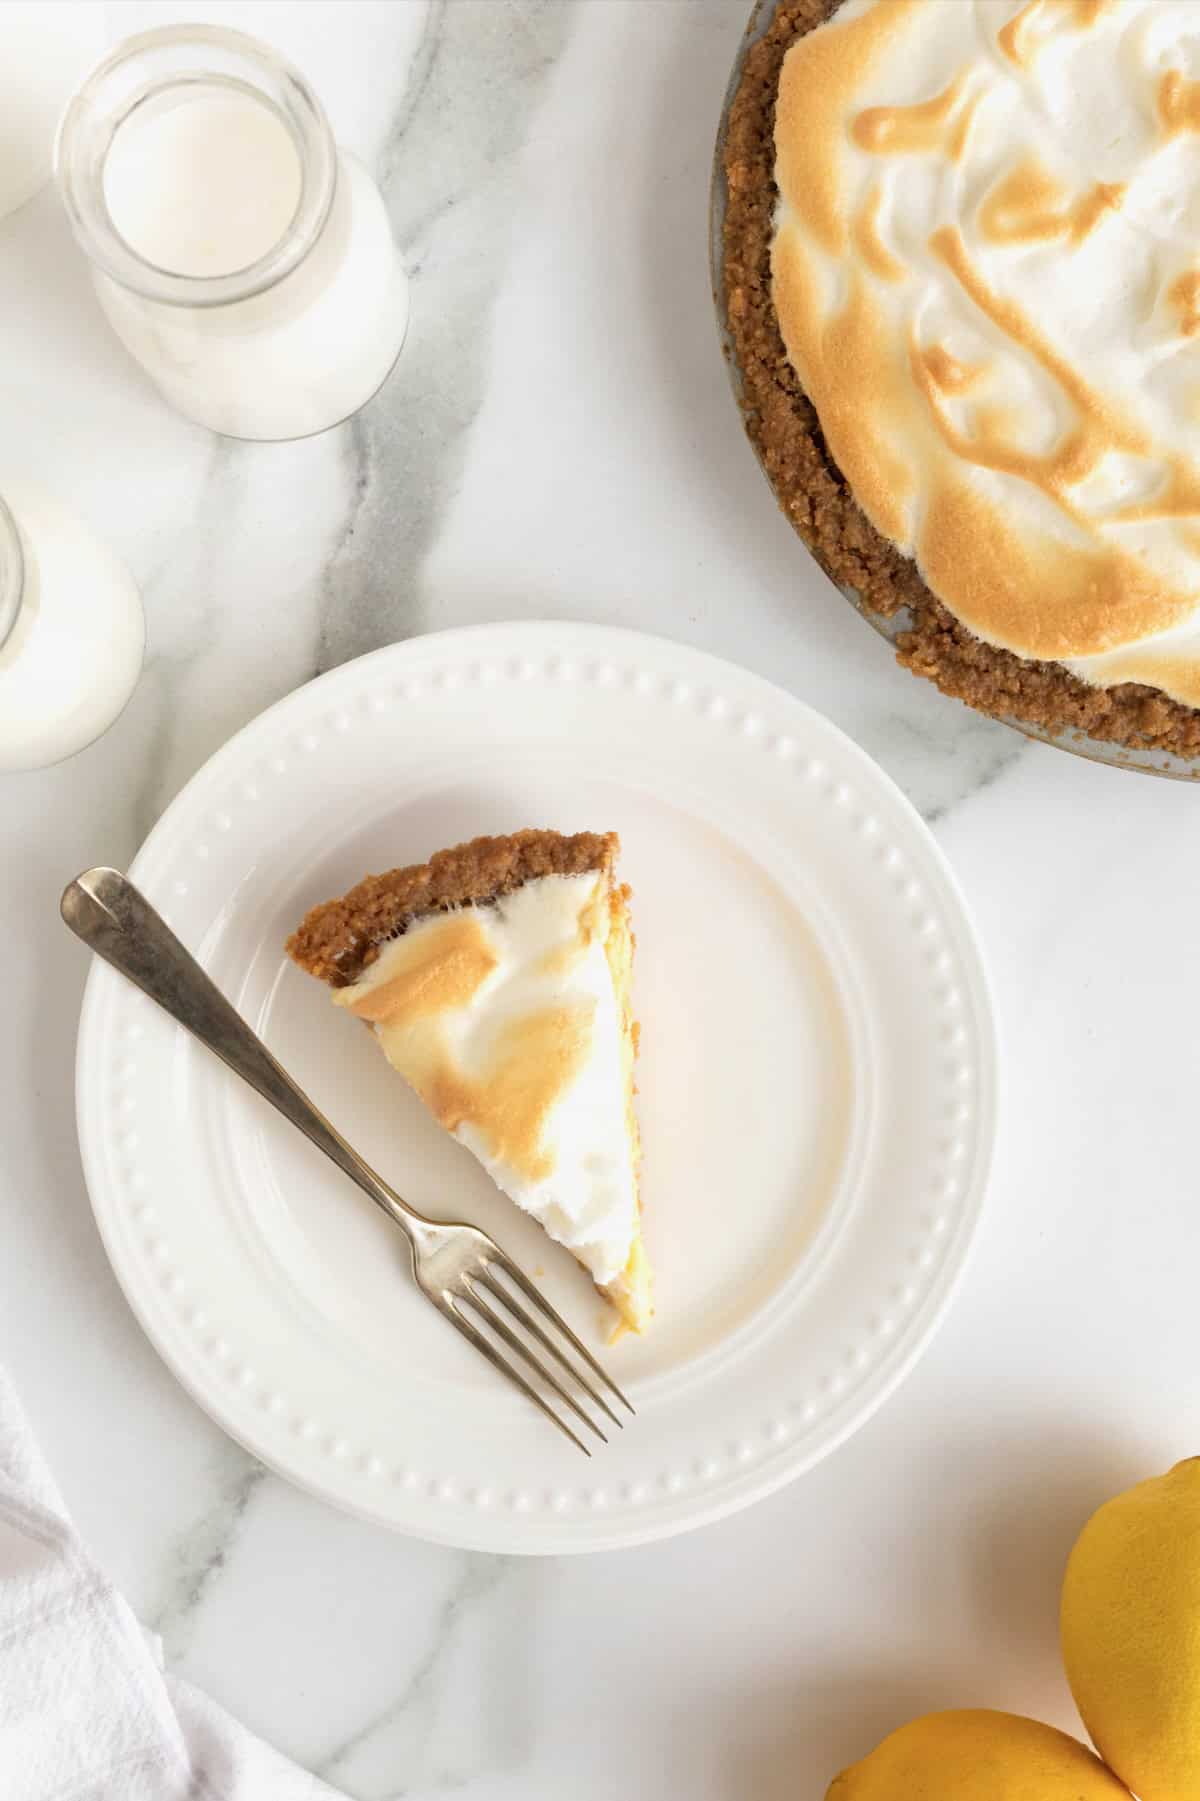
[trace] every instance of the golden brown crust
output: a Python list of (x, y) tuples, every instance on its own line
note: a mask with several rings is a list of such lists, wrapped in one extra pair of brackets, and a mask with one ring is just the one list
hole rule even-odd
[(620, 844), (616, 833), (563, 835), (549, 830), (530, 829), (510, 835), (480, 838), (436, 853), (428, 862), (367, 877), (345, 895), (313, 908), (287, 942), (287, 952), (305, 971), (339, 988), (356, 980), (386, 941), (399, 935), (416, 916), (491, 901), (535, 878), (551, 874), (572, 875), (613, 867)]
[(1104, 690), (1092, 688), (1055, 662), (1027, 660), (983, 643), (937, 601), (913, 563), (877, 532), (857, 506), (846, 480), (828, 452), (816, 414), (787, 359), (771, 299), (770, 255), (776, 202), (774, 116), (781, 64), (793, 41), (831, 16), (840, 0), (784, 0), (764, 37), (749, 49), (730, 113), (724, 154), (727, 200), (723, 242), (723, 280), (729, 327), (743, 381), (743, 418), (783, 510), (833, 581), (855, 589), (866, 609), (888, 618), (907, 607), (912, 626), (899, 637), (898, 659), (944, 692), (994, 716), (1013, 717), (1053, 733), (1076, 731), (1125, 744), (1148, 745), (1187, 757), (1200, 755), (1200, 712), (1139, 683)]

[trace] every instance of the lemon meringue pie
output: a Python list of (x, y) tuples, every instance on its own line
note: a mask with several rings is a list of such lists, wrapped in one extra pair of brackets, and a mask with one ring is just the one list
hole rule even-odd
[[(901, 647), (911, 665), (977, 704), (1044, 723), (1200, 752), (1200, 193), (1200, 7), (1188, 0), (800, 0), (778, 8), (767, 39), (748, 56), (727, 139), (726, 301), (756, 435), (782, 501), (831, 571), (882, 611), (912, 608), (915, 632)], [(785, 353), (787, 378), (771, 368), (770, 331)]]
[(312, 910), (287, 944), (298, 965), (332, 985), (334, 1003), (368, 1024), (390, 1063), (411, 1085), (440, 1124), (474, 1154), (500, 1188), (582, 1263), (627, 1326), (643, 1331), (652, 1314), (650, 1271), (640, 1229), (639, 1136), (632, 1098), (638, 1031), (631, 1012), (632, 939), (628, 890), (616, 881), (617, 836), (528, 831), (505, 837), (480, 839), (436, 854), (427, 863), (368, 878), (343, 898)]

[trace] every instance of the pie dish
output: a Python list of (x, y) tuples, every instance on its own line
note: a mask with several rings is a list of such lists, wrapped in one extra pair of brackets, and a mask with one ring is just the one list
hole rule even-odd
[[(733, 79), (720, 142), (713, 271), (747, 429), (783, 509), (828, 573), (895, 642), (901, 662), (982, 711), (1093, 755), (1194, 776), (1200, 769), (1200, 506), (1187, 373), (1196, 367), (1187, 207), (1200, 202), (1183, 39), (1188, 7), (1117, 0), (985, 0), (970, 9), (912, 0), (787, 0), (758, 8)], [(1077, 96), (1111, 88), (1124, 135), (1115, 149), (1097, 130)]]
[(650, 1269), (641, 1233), (639, 1186), (640, 1139), (633, 1101), (638, 1034), (631, 1001), (633, 950), (628, 889), (616, 881), (618, 835), (528, 830), (479, 838), (437, 853), (428, 862), (368, 877), (344, 897), (312, 908), (286, 946), (295, 963), (332, 986), (334, 1002), (370, 1026), (389, 1063), (405, 1078), (440, 1124), (475, 1155), (502, 1190), (580, 1261), (628, 1328), (641, 1333), (653, 1315)]

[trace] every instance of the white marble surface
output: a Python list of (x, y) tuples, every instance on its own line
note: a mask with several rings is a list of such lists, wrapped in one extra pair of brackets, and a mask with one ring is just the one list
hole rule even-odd
[[(109, 35), (184, 15), (223, 18), (275, 39), (313, 74), (341, 135), (379, 171), (414, 277), (414, 324), (399, 371), (357, 423), (309, 443), (266, 449), (220, 442), (169, 414), (105, 329), (51, 194), (0, 227), (0, 461), (67, 496), (128, 558), (146, 591), (151, 656), (134, 704), (107, 739), (64, 768), (0, 781), (0, 875), (9, 1024), (1, 1056), (0, 1343), (81, 1528), (180, 1668), (274, 1742), (358, 1797), (480, 1796), (777, 1801), (822, 1793), (830, 1774), (907, 1715), (938, 1705), (989, 1704), (1071, 1721), (1055, 1648), (1056, 1587), (1066, 1549), (1086, 1510), (1124, 1482), (1195, 1450), (1195, 1092), (1200, 797), (1187, 788), (1088, 766), (979, 720), (904, 674), (796, 546), (742, 441), (716, 348), (704, 256), (712, 131), (746, 0), (479, 0), (183, 5), (107, 6)], [(991, 1205), (968, 1279), (936, 1345), (884, 1413), (821, 1469), (753, 1512), (670, 1544), (598, 1559), (523, 1563), (436, 1550), (342, 1518), (260, 1469), (192, 1406), (139, 1334), (103, 1258), (80, 1177), (72, 1110), (72, 1055), (85, 960), (56, 921), (62, 882), (87, 863), (125, 861), (178, 787), (234, 728), (319, 669), (392, 639), (446, 624), (547, 614), (641, 626), (741, 660), (819, 705), (878, 757), (933, 823), (976, 912), (991, 959), (1006, 1046), (1006, 1105)]]

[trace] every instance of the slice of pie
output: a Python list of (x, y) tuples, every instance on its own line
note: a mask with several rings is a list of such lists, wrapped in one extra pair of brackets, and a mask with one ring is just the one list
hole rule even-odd
[(331, 985), (334, 1002), (370, 1025), (384, 1053), (446, 1130), (472, 1151), (500, 1187), (581, 1262), (628, 1327), (641, 1332), (652, 1316), (651, 1277), (641, 1232), (639, 1193), (639, 1133), (632, 1100), (638, 1035), (630, 1000), (633, 947), (628, 890), (616, 881), (617, 835), (526, 830), (507, 837), (484, 837), (435, 854), (428, 863), (368, 877), (347, 894), (312, 910), (286, 945), (296, 964)]

